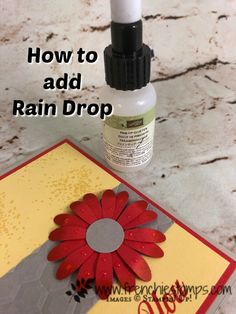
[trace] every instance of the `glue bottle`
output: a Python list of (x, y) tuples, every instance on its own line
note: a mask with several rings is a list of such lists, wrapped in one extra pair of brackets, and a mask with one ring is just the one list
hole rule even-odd
[(142, 0), (111, 0), (111, 17), (112, 15), (111, 30), (112, 44), (105, 48), (104, 53), (106, 86), (102, 89), (101, 98), (102, 101), (112, 104), (113, 108), (113, 115), (107, 118), (104, 123), (103, 132), (103, 138), (105, 157), (108, 164), (117, 171), (130, 172), (140, 170), (147, 166), (151, 160), (153, 153), (153, 148), (155, 121), (156, 95), (154, 88), (150, 82), (150, 76), (151, 60), (153, 56), (153, 52), (147, 45), (143, 44), (143, 29), (141, 17), (142, 9)]

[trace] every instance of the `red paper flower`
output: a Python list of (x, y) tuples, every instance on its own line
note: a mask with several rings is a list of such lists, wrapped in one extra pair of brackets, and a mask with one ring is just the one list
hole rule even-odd
[(123, 289), (132, 290), (135, 286), (135, 278), (137, 277), (144, 281), (149, 281), (151, 278), (151, 272), (147, 263), (141, 255), (142, 254), (156, 258), (162, 257), (164, 254), (160, 247), (154, 244), (165, 241), (165, 235), (159, 231), (148, 228), (137, 228), (156, 219), (158, 215), (153, 211), (147, 209), (147, 204), (144, 200), (139, 200), (127, 206), (129, 196), (127, 192), (123, 191), (116, 195), (111, 189), (104, 192), (100, 203), (97, 197), (93, 194), (89, 194), (85, 195), (82, 202), (79, 201), (71, 204), (70, 207), (74, 214), (62, 214), (55, 217), (54, 222), (61, 227), (50, 233), (49, 239), (53, 241), (63, 241), (49, 252), (48, 257), (48, 261), (56, 261), (64, 259), (57, 270), (56, 277), (61, 280), (78, 270), (77, 280), (95, 279), (97, 293), (102, 299), (106, 299), (111, 292), (114, 272)]

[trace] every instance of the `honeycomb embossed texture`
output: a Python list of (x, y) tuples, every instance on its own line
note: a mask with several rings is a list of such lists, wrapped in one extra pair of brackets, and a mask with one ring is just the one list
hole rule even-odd
[[(86, 314), (92, 306), (99, 300), (93, 289), (89, 289), (86, 298), (82, 298), (80, 303), (75, 302), (72, 297), (66, 295), (66, 291), (70, 289), (74, 278), (70, 278), (60, 281), (55, 278), (55, 273), (59, 263), (51, 263), (47, 261), (47, 255), (50, 250), (55, 244), (48, 240), (47, 242), (17, 265), (17, 266), (0, 279), (0, 313), (9, 314)], [(147, 225), (151, 227), (158, 229), (164, 232), (171, 226), (172, 221), (160, 211), (149, 205), (149, 209), (155, 210), (158, 214), (158, 220)], [(116, 193), (122, 190), (127, 190), (130, 196), (129, 201), (131, 203), (139, 198), (136, 193), (132, 191), (122, 184), (114, 189)]]

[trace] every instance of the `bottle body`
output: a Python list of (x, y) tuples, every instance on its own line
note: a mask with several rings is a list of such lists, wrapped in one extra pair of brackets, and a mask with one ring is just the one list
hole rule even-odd
[(108, 86), (104, 87), (101, 94), (101, 98), (103, 102), (112, 104), (114, 110), (112, 116), (106, 119), (103, 126), (103, 134), (104, 152), (105, 158), (108, 164), (117, 171), (128, 172), (138, 171), (146, 167), (151, 160), (153, 152), (153, 146), (155, 125), (156, 105), (156, 93), (154, 88), (150, 82), (146, 86), (138, 90), (130, 91), (124, 91), (115, 89)]

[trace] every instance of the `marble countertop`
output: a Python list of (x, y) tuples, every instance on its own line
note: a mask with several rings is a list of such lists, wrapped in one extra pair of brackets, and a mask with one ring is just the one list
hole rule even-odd
[[(138, 183), (139, 188), (150, 195), (163, 206), (174, 211), (191, 223), (212, 240), (236, 254), (236, 64), (235, 44), (236, 40), (236, 4), (234, 0), (218, 1), (143, 0), (144, 4), (143, 17), (145, 42), (153, 47), (156, 54), (153, 64), (152, 79), (158, 95), (154, 157), (151, 164), (143, 171), (135, 174), (122, 176), (132, 184)], [(67, 118), (60, 115), (55, 118), (16, 118), (12, 116), (12, 99), (22, 99), (28, 102), (34, 102), (41, 98), (53, 102), (62, 103), (63, 99), (73, 98), (77, 103), (81, 100), (89, 102), (95, 101), (104, 82), (102, 51), (110, 41), (109, 22), (109, 1), (87, 0), (71, 0), (67, 2), (60, 0), (34, 2), (29, 0), (11, 0), (0, 3), (0, 58), (1, 62), (0, 85), (1, 96), (0, 111), (0, 172), (39, 149), (63, 137), (71, 136), (102, 157), (101, 121), (84, 115), (83, 119), (77, 117)], [(49, 64), (30, 65), (26, 62), (28, 47), (39, 47), (43, 50), (76, 50), (80, 48), (98, 51), (100, 57), (96, 65), (72, 63), (68, 65)], [(49, 92), (42, 89), (43, 79), (48, 76), (61, 76), (64, 72), (73, 73), (81, 72), (84, 77), (83, 91)], [(236, 287), (233, 287), (233, 294), (226, 298), (217, 314), (234, 314), (236, 307)]]

